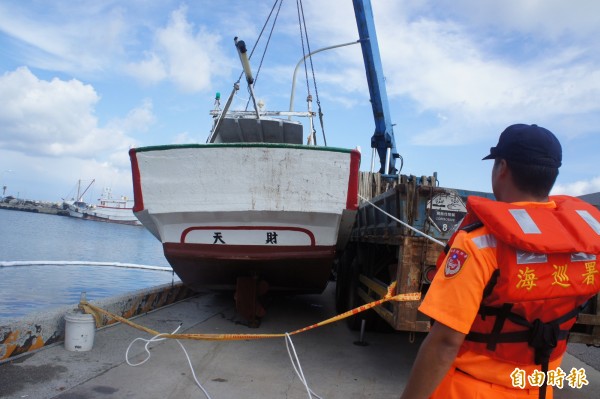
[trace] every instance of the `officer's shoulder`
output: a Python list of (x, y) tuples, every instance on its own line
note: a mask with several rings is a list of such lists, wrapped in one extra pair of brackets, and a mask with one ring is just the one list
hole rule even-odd
[(484, 227), (484, 224), (482, 223), (483, 222), (477, 221), (470, 224), (464, 226), (459, 229), (464, 232), (469, 233), (482, 228)]
[(486, 236), (490, 234), (490, 230), (482, 222), (477, 221), (470, 224), (461, 227), (458, 231), (456, 236), (455, 243), (460, 246), (469, 246), (468, 242), (473, 242), (477, 240), (482, 236)]

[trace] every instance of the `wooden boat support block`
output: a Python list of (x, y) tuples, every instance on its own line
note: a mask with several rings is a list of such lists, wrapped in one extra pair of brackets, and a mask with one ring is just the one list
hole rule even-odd
[(571, 343), (580, 343), (588, 345), (596, 346), (600, 346), (600, 336), (598, 335), (595, 336), (593, 335), (582, 333), (571, 333), (569, 336), (568, 342)]
[[(66, 313), (76, 311), (79, 304), (74, 304), (47, 311), (32, 314), (21, 319), (7, 320), (0, 325), (0, 363), (14, 358), (19, 355), (33, 351), (55, 343), (64, 341), (65, 322), (64, 317)], [(130, 318), (188, 298), (197, 294), (180, 283), (175, 284), (168, 284), (134, 292), (124, 295), (91, 302), (93, 304), (121, 317)], [(102, 315), (100, 327), (116, 323)]]
[(580, 314), (576, 323), (588, 325), (600, 326), (600, 315), (582, 314)]
[(237, 278), (235, 296), (236, 310), (248, 323), (249, 327), (256, 328), (260, 325), (260, 320), (267, 312), (260, 302), (260, 298), (266, 294), (268, 290), (268, 284), (264, 281), (255, 276), (241, 276)]
[[(584, 328), (583, 330), (588, 330), (588, 332), (581, 332), (581, 325), (577, 325), (575, 327), (573, 331), (569, 334), (568, 343), (581, 343), (596, 346), (600, 346), (600, 323), (598, 319), (599, 316), (594, 316), (596, 319), (593, 321), (597, 324), (593, 327)], [(578, 324), (581, 322), (578, 319)]]
[(600, 346), (600, 295), (596, 295), (592, 300), (591, 309), (591, 313), (580, 313), (577, 318), (577, 321), (569, 337), (568, 341), (572, 343), (583, 343), (589, 345)]

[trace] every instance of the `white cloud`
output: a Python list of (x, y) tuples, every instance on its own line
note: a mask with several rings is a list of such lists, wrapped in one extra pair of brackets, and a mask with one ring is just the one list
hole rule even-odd
[(93, 87), (76, 80), (64, 81), (56, 78), (49, 81), (39, 80), (26, 66), (0, 76), (0, 100), (4, 105), (0, 110), (0, 120), (3, 127), (3, 133), (0, 139), (0, 146), (14, 150), (49, 156), (76, 155), (83, 156), (94, 153), (98, 145), (105, 148), (107, 140), (101, 140), (96, 118), (94, 114), (94, 108), (99, 98)]
[(114, 118), (107, 124), (107, 128), (111, 130), (120, 131), (125, 133), (144, 132), (148, 130), (148, 128), (156, 122), (156, 117), (153, 112), (153, 104), (151, 99), (144, 99), (141, 105), (129, 111), (125, 118)]
[(4, 105), (0, 110), (0, 123), (3, 127), (3, 133), (0, 137), (0, 148), (51, 157), (66, 156), (81, 158), (95, 157), (99, 154), (126, 149), (135, 141), (128, 134), (146, 131), (155, 121), (151, 100), (144, 100), (140, 106), (129, 111), (125, 118), (114, 118), (104, 127), (100, 126), (94, 111), (100, 98), (93, 87), (74, 79), (66, 81), (55, 78), (49, 81), (38, 79), (26, 66), (0, 76), (0, 100)]
[(19, 55), (26, 64), (49, 70), (72, 72), (99, 72), (111, 67), (114, 62), (113, 56), (122, 53), (128, 29), (124, 9), (112, 4), (88, 4), (80, 7), (75, 3), (63, 4), (59, 2), (42, 2), (33, 7), (24, 3), (14, 4), (6, 3), (0, 4), (0, 30), (6, 33), (26, 45), (27, 49)]
[(118, 165), (115, 158), (108, 161), (99, 161), (95, 159), (81, 159), (69, 157), (47, 158), (24, 153), (11, 152), (0, 149), (0, 161), (6, 168), (10, 168), (14, 172), (4, 174), (0, 183), (7, 186), (7, 195), (19, 196), (21, 198), (51, 201), (59, 201), (64, 198), (74, 195), (73, 190), (79, 179), (88, 183), (95, 178), (95, 182), (90, 191), (94, 194), (91, 198), (95, 200), (101, 192), (103, 187), (112, 187), (114, 195), (132, 195), (132, 184), (130, 164), (126, 152), (114, 153), (118, 157), (123, 157)]
[[(600, 112), (600, 82), (598, 41), (594, 39), (600, 32), (596, 16), (600, 10), (600, 3), (590, 1), (573, 4), (559, 1), (526, 1), (486, 2), (464, 0), (456, 2), (444, 1), (440, 4), (423, 1), (395, 2), (388, 0), (373, 3), (379, 45), (383, 60), (387, 89), (391, 101), (403, 99), (410, 102), (418, 113), (444, 116), (410, 138), (415, 145), (466, 144), (497, 136), (499, 128), (515, 122), (541, 123), (551, 126), (566, 127), (566, 120), (597, 120)], [(354, 18), (351, 11), (344, 11), (344, 17), (332, 19), (326, 16), (341, 4), (337, 2), (328, 3), (319, 8), (321, 15), (316, 18), (318, 31), (331, 40), (341, 40), (339, 32), (349, 35), (354, 27), (348, 22)], [(343, 68), (354, 68), (364, 76), (361, 55), (348, 59), (349, 51), (344, 50), (343, 61), (324, 76), (349, 76)], [(596, 132), (595, 123), (575, 123), (564, 129), (570, 138)], [(363, 79), (345, 80), (345, 86), (338, 94), (351, 90), (355, 96), (367, 96), (366, 85)], [(518, 33), (525, 33), (527, 37), (516, 40)], [(332, 77), (328, 82), (336, 83)]]
[(198, 143), (198, 140), (196, 140), (187, 132), (182, 132), (174, 137), (172, 144), (189, 144)]
[(411, 25), (406, 32), (408, 39), (391, 60), (395, 72), (388, 81), (391, 94), (406, 94), (418, 102), (425, 109), (451, 109), (459, 115), (479, 115), (486, 118), (493, 118), (494, 114), (536, 117), (543, 117), (550, 113), (571, 113), (598, 109), (598, 105), (589, 102), (590, 93), (600, 94), (600, 79), (593, 65), (577, 64), (572, 62), (572, 48), (559, 49), (546, 58), (519, 62), (496, 55), (492, 57), (459, 27), (450, 27), (431, 22)]
[(569, 183), (563, 184), (556, 184), (551, 192), (554, 194), (561, 194), (577, 196), (599, 192), (600, 192), (600, 175), (589, 180), (581, 180)]
[(202, 27), (197, 28), (187, 20), (187, 8), (183, 6), (172, 12), (167, 26), (156, 31), (154, 47), (146, 53), (146, 59), (138, 62), (129, 63), (126, 67), (126, 71), (137, 79), (147, 83), (156, 83), (165, 79), (170, 81), (183, 92), (194, 92), (212, 89), (212, 80), (217, 76), (227, 76), (229, 70), (222, 54), (220, 36), (211, 33), (206, 29)]
[(136, 63), (129, 63), (125, 65), (124, 70), (139, 81), (146, 84), (155, 84), (167, 78), (167, 73), (165, 65), (161, 58), (156, 54), (152, 52), (146, 53), (146, 59), (143, 60)]
[(187, 20), (187, 7), (182, 6), (171, 12), (166, 27), (156, 28), (170, 5), (166, 3), (149, 5), (144, 2), (113, 2), (83, 5), (69, 2), (48, 2), (33, 6), (25, 4), (0, 4), (0, 31), (9, 35), (20, 44), (18, 56), (25, 65), (46, 70), (64, 72), (78, 76), (94, 76), (125, 73), (146, 84), (155, 84), (167, 79), (183, 92), (195, 92), (210, 89), (214, 76), (227, 76), (231, 62), (223, 62), (221, 37), (202, 26), (197, 26)]
[(572, 2), (568, 2), (561, 0), (506, 0), (499, 2), (471, 0), (444, 0), (437, 6), (445, 9), (455, 17), (459, 17), (489, 29), (500, 29), (504, 32), (512, 31), (544, 37), (553, 40), (565, 35), (572, 35), (594, 41), (600, 29), (598, 22), (598, 15), (600, 15), (600, 3), (594, 0), (579, 0)]

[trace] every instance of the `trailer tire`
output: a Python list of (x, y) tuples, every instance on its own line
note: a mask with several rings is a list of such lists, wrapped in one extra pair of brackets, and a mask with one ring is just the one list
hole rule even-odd
[[(365, 303), (356, 291), (359, 285), (359, 277), (361, 269), (360, 262), (358, 257), (354, 257), (350, 267), (347, 269), (349, 272), (347, 277), (348, 279), (347, 302), (348, 310), (353, 309)], [(369, 331), (377, 330), (379, 315), (374, 310), (370, 309), (349, 317), (346, 319), (348, 327), (353, 331), (357, 331), (361, 329), (362, 320), (366, 321), (365, 329)]]
[(355, 251), (353, 247), (349, 246), (344, 252), (340, 258), (337, 266), (335, 299), (336, 311), (340, 314), (345, 312), (351, 308), (348, 305), (349, 275), (350, 268), (355, 255)]

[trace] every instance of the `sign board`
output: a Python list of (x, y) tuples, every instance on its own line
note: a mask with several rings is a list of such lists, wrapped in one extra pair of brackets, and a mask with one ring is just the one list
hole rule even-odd
[(467, 212), (465, 204), (460, 196), (454, 191), (449, 190), (445, 192), (436, 194), (430, 201), (429, 199), (427, 206), (430, 211), (430, 221), (434, 224), (436, 228), (444, 234), (455, 231)]

